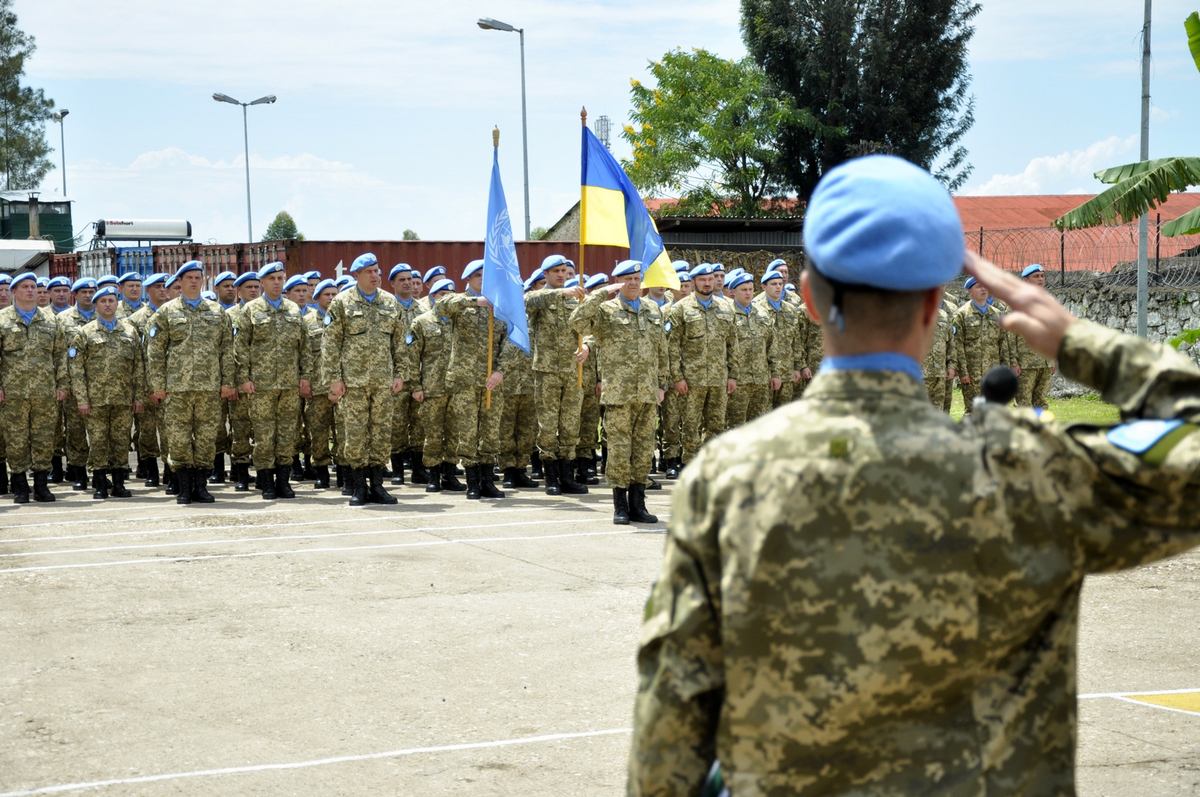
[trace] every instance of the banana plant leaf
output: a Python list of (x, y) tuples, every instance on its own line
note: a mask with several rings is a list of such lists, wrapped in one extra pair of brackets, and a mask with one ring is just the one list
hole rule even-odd
[(1166, 201), (1170, 193), (1184, 190), (1190, 186), (1200, 185), (1200, 157), (1158, 159), (1115, 167), (1096, 173), (1098, 179), (1116, 184), (1053, 222), (1058, 229), (1079, 229), (1121, 222), (1131, 222)]
[(1188, 46), (1197, 68), (1200, 69), (1200, 13), (1194, 12), (1187, 17), (1184, 24), (1188, 39)]
[(1200, 233), (1200, 206), (1174, 220), (1162, 224), (1161, 231), (1162, 235), (1170, 237)]

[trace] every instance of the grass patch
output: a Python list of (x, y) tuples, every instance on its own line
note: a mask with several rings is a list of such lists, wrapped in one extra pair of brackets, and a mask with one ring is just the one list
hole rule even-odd
[[(1058, 399), (1049, 398), (1048, 403), (1057, 420), (1062, 424), (1083, 423), (1095, 425), (1114, 425), (1120, 422), (1118, 408), (1093, 395), (1083, 397)], [(956, 389), (954, 395), (951, 414), (954, 419), (961, 420), (964, 413), (964, 406), (961, 392)]]

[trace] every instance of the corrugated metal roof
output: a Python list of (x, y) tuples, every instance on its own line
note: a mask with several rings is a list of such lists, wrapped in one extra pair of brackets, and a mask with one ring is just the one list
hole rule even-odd
[[(966, 232), (977, 232), (981, 227), (986, 230), (1049, 226), (1058, 218), (1089, 200), (1096, 195), (1023, 195), (1019, 196), (955, 196), (954, 200)], [(1157, 214), (1161, 214), (1162, 222), (1172, 220), (1200, 206), (1200, 193), (1177, 193), (1169, 196), (1166, 202), (1150, 214), (1152, 224)]]

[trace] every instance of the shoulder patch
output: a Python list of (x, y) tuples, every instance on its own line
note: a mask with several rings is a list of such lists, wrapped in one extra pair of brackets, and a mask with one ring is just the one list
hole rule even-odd
[(68, 354), (69, 358), (75, 358), (77, 355), (77, 349), (74, 347), (70, 347), (68, 350)]
[(669, 333), (672, 328), (672, 325), (670, 321), (669, 321), (665, 323), (664, 328), (665, 331)]
[(151, 326), (147, 335), (151, 338), (155, 338), (157, 331), (157, 327)]
[(1143, 454), (1150, 450), (1156, 443), (1171, 432), (1183, 425), (1183, 421), (1177, 420), (1142, 420), (1120, 425), (1110, 429), (1106, 436), (1110, 443), (1117, 447), (1135, 454)]
[(411, 333), (406, 336), (405, 341), (407, 345), (411, 345), (414, 341), (414, 337)]
[(326, 315), (323, 319), (323, 324), (326, 326), (330, 325), (332, 321), (332, 317), (330, 315)]

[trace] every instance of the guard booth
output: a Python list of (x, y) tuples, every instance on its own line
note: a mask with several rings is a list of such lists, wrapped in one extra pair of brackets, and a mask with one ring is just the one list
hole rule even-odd
[(75, 246), (71, 212), (71, 202), (57, 194), (34, 191), (0, 191), (0, 240), (40, 240), (52, 242), (56, 253), (66, 253), (75, 251)]

